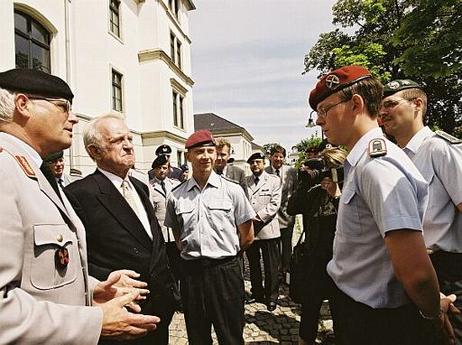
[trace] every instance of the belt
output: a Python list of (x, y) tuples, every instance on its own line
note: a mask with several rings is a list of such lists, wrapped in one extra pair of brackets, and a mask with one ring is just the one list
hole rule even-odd
[(182, 264), (188, 267), (195, 268), (201, 268), (212, 267), (224, 264), (230, 262), (231, 262), (237, 258), (237, 256), (231, 256), (227, 257), (218, 259), (208, 258), (201, 258), (189, 260), (182, 259)]

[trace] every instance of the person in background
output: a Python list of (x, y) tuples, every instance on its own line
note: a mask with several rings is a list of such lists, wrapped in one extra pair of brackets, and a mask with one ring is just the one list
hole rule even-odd
[[(252, 296), (247, 301), (247, 303), (258, 302), (266, 303), (268, 311), (276, 310), (279, 291), (278, 269), (280, 264), (280, 255), (278, 246), (280, 239), (280, 229), (277, 215), (281, 204), (281, 182), (279, 177), (269, 174), (264, 170), (265, 166), (265, 156), (261, 153), (254, 153), (248, 158), (247, 162), (250, 166), (253, 175), (246, 177), (246, 187), (250, 202), (256, 214), (253, 220), (255, 232), (255, 242), (247, 249), (246, 253), (249, 263)], [(264, 275), (264, 286), (260, 260), (263, 255)]]
[(216, 158), (214, 169), (217, 174), (226, 176), (228, 178), (240, 184), (244, 189), (245, 181), (245, 174), (244, 170), (236, 166), (228, 164), (230, 157), (231, 149), (231, 145), (229, 141), (224, 138), (218, 138), (216, 147), (217, 153), (217, 160)]
[[(287, 211), (290, 215), (302, 214), (305, 238), (303, 243), (304, 249), (304, 264), (305, 268), (303, 283), (304, 298), (301, 302), (301, 317), (299, 331), (300, 345), (314, 345), (317, 335), (320, 311), (323, 301), (332, 299), (333, 287), (332, 281), (326, 270), (327, 263), (332, 259), (333, 243), (336, 227), (338, 204), (341, 193), (342, 175), (343, 164), (347, 154), (346, 150), (330, 147), (319, 153), (325, 168), (316, 170), (299, 184), (295, 192), (288, 202)], [(334, 177), (330, 169), (335, 169), (336, 173)]]
[(286, 283), (287, 275), (289, 268), (292, 251), (292, 238), (295, 218), (287, 213), (287, 208), (288, 200), (294, 192), (297, 185), (297, 173), (295, 169), (284, 164), (286, 156), (286, 150), (281, 146), (277, 145), (272, 147), (270, 151), (270, 165), (265, 168), (265, 171), (270, 174), (273, 174), (279, 177), (281, 182), (281, 205), (278, 212), (278, 219), (281, 233), (280, 244), (281, 263), (279, 269), (279, 277), (280, 283)]
[(48, 165), (58, 185), (61, 189), (71, 183), (70, 177), (64, 173), (64, 169), (65, 163), (64, 165), (63, 151), (58, 151), (58, 152), (47, 155), (44, 160)]
[[(155, 153), (156, 157), (158, 157), (162, 155), (166, 157), (169, 163), (169, 168), (168, 177), (172, 179), (180, 180), (182, 182), (183, 171), (179, 168), (175, 167), (171, 164), (170, 159), (172, 153), (172, 149), (169, 145), (165, 144), (161, 144), (156, 150)], [(148, 175), (149, 179), (150, 180), (154, 178), (154, 172), (152, 167), (151, 165), (152, 170), (148, 171)]]

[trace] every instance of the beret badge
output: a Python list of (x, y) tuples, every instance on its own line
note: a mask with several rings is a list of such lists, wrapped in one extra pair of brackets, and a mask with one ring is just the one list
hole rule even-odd
[(340, 82), (339, 78), (337, 75), (333, 74), (326, 76), (326, 85), (330, 90), (334, 90), (339, 86)]

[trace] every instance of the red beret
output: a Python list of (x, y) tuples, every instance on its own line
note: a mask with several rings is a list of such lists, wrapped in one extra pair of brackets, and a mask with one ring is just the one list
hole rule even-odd
[(345, 66), (330, 72), (322, 77), (317, 83), (315, 88), (310, 92), (309, 99), (309, 103), (312, 109), (316, 110), (319, 103), (331, 95), (361, 80), (372, 77), (371, 73), (365, 68), (360, 66), (356, 66)]
[(212, 135), (210, 131), (206, 130), (199, 130), (195, 132), (186, 140), (185, 147), (187, 149), (200, 146), (216, 146), (215, 140)]

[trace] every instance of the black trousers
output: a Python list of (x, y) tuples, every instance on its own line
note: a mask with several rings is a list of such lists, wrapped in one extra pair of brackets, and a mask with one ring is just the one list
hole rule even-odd
[(280, 241), (280, 246), (281, 262), (279, 272), (283, 281), (285, 281), (285, 274), (289, 271), (290, 267), (290, 262), (292, 251), (292, 247), (293, 225), (291, 227), (280, 229), (281, 234)]
[(166, 250), (172, 272), (177, 283), (180, 279), (181, 273), (181, 261), (180, 252), (176, 244), (176, 242), (166, 242)]
[(357, 302), (335, 287), (333, 299), (330, 304), (335, 326), (335, 337), (336, 345), (438, 345), (442, 344), (442, 337), (441, 330), (437, 329), (431, 322), (422, 318), (419, 313), (415, 305), (411, 304), (396, 308), (384, 309), (375, 309), (361, 303)]
[[(453, 294), (457, 295), (457, 299), (454, 303), (457, 308), (462, 309), (462, 254), (439, 251), (430, 255), (431, 260), (437, 274), (441, 292), (446, 295)], [(457, 345), (462, 345), (462, 315), (460, 314), (455, 315), (450, 313), (450, 320), (455, 332)]]
[[(256, 298), (264, 300), (268, 303), (277, 301), (279, 292), (279, 286), (278, 271), (280, 260), (280, 256), (278, 244), (279, 242), (279, 238), (274, 239), (258, 240), (254, 241), (250, 247), (246, 251), (249, 262), (252, 295)], [(260, 260), (262, 255), (263, 257), (263, 261), (265, 282), (263, 288), (263, 280)]]
[(231, 345), (244, 344), (243, 336), (244, 318), (244, 284), (240, 261), (236, 256), (220, 260), (207, 259), (189, 260), (182, 260), (181, 294), (183, 303), (189, 345), (212, 345), (211, 326), (213, 325), (219, 344), (224, 345)]

